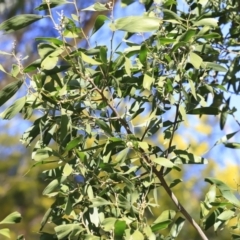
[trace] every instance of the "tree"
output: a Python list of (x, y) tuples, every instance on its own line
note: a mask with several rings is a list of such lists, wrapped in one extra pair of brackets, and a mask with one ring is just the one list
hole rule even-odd
[[(236, 74), (239, 70), (239, 60), (237, 48), (239, 44), (236, 30), (238, 25), (239, 2), (233, 1), (188, 1), (189, 11), (181, 11), (177, 1), (142, 1), (146, 11), (143, 15), (114, 18), (114, 1), (104, 4), (98, 3), (79, 11), (75, 2), (56, 1), (50, 0), (42, 3), (37, 10), (47, 9), (50, 15), (24, 14), (15, 16), (0, 24), (0, 30), (7, 32), (16, 31), (49, 17), (58, 37), (37, 37), (39, 58), (27, 65), (13, 53), (1, 52), (16, 58), (10, 73), (1, 66), (2, 71), (16, 80), (5, 87), (0, 91), (0, 104), (2, 105), (21, 89), (25, 87), (25, 95), (18, 99), (1, 113), (2, 119), (11, 119), (20, 112), (26, 120), (36, 113), (36, 118), (31, 127), (24, 132), (21, 141), (27, 146), (33, 143), (32, 158), (35, 162), (33, 167), (51, 166), (41, 174), (47, 184), (42, 194), (55, 200), (44, 216), (40, 224), (39, 235), (42, 239), (177, 239), (184, 224), (192, 225), (201, 239), (209, 239), (205, 230), (212, 228), (219, 232), (232, 218), (231, 235), (233, 239), (239, 239), (238, 214), (240, 202), (224, 182), (215, 178), (204, 176), (210, 187), (204, 200), (200, 202), (200, 220), (195, 222), (190, 213), (185, 208), (186, 202), (180, 203), (174, 192), (174, 187), (180, 183), (184, 185), (175, 173), (183, 168), (183, 164), (203, 164), (208, 161), (201, 156), (194, 155), (190, 148), (180, 149), (173, 139), (178, 135), (177, 131), (186, 121), (189, 115), (206, 115), (219, 116), (220, 129), (224, 129), (227, 118), (231, 117), (240, 125), (235, 115), (237, 108), (229, 106), (231, 95), (240, 93)], [(98, 14), (91, 34), (99, 33), (105, 25), (112, 31), (111, 40), (103, 45), (91, 45), (88, 38), (82, 29), (80, 20), (81, 12), (89, 11), (104, 12), (111, 10), (110, 16)], [(69, 5), (73, 4), (75, 11), (70, 17), (65, 15), (63, 10), (56, 20), (52, 13), (54, 7), (65, 4)], [(236, 130), (217, 141), (215, 145), (222, 144), (229, 148), (240, 148), (240, 143), (228, 141), (239, 131)], [(125, 32), (124, 42), (114, 48), (113, 41), (119, 31)], [(166, 209), (161, 209), (161, 197), (164, 193), (168, 194), (173, 205), (169, 204)], [(78, 39), (86, 39), (89, 46), (83, 48), (78, 46)], [(222, 28), (228, 23), (232, 24), (227, 34)], [(140, 32), (142, 37), (141, 43), (134, 41)], [(128, 6), (132, 1), (122, 1)], [(158, 215), (151, 214), (157, 209)], [(180, 133), (183, 139), (185, 133)]]

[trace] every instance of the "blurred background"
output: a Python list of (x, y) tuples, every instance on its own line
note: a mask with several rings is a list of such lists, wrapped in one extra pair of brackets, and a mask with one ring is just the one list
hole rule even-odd
[[(41, 173), (47, 166), (38, 166), (31, 168), (34, 163), (31, 159), (31, 146), (27, 148), (21, 144), (20, 140), (21, 136), (27, 128), (31, 126), (31, 121), (24, 120), (20, 114), (10, 121), (0, 120), (0, 125), (1, 129), (0, 136), (0, 204), (1, 208), (0, 215), (0, 220), (13, 211), (19, 211), (23, 217), (22, 223), (11, 226), (12, 232), (12, 239), (16, 239), (17, 235), (22, 234), (28, 239), (37, 239), (39, 229), (41, 220), (46, 210), (51, 206), (53, 199), (42, 196), (42, 192), (45, 186), (41, 179)], [(170, 174), (169, 179), (181, 178), (185, 180), (184, 183), (178, 185), (173, 189), (180, 200), (194, 218), (198, 220), (200, 210), (199, 205), (199, 201), (204, 199), (204, 195), (210, 186), (204, 182), (203, 178), (212, 176), (223, 180), (232, 187), (232, 189), (238, 191), (239, 180), (239, 168), (240, 158), (238, 150), (231, 150), (219, 145), (211, 149), (215, 142), (225, 135), (240, 129), (236, 122), (229, 118), (223, 132), (218, 125), (218, 120), (214, 117), (204, 117), (199, 118), (190, 116), (181, 128), (176, 134), (174, 142), (180, 150), (190, 148), (193, 153), (208, 159), (208, 164), (204, 165), (186, 165), (180, 173), (174, 172)], [(28, 56), (23, 62), (24, 66), (39, 58), (36, 49), (37, 43), (34, 39), (41, 36), (48, 37), (53, 36), (57, 37), (57, 32), (53, 27), (52, 23), (48, 19), (44, 19), (33, 24), (29, 27), (11, 34), (5, 35), (1, 34), (0, 41), (0, 51), (11, 52), (14, 45), (16, 54), (24, 58)], [(0, 0), (0, 22), (19, 14), (34, 13), (39, 14), (39, 11), (33, 10), (43, 2), (39, 0)], [(144, 9), (140, 1), (129, 0), (122, 1), (116, 0), (114, 11), (114, 18), (130, 15), (138, 15), (142, 13)], [(104, 44), (108, 46), (111, 34), (107, 27), (103, 27), (98, 33), (94, 35), (90, 40), (92, 46)], [(82, 26), (87, 36), (90, 32), (98, 13), (94, 12), (85, 12), (81, 16)], [(157, 215), (166, 208), (174, 208), (167, 195), (163, 194), (161, 197), (160, 209), (153, 209), (153, 213)], [(195, 232), (190, 225), (186, 225), (181, 234), (181, 239), (199, 239), (199, 237)], [(63, 8), (65, 15), (69, 15), (74, 12), (73, 4), (68, 4), (63, 7), (58, 7), (53, 9), (53, 15), (57, 18)], [(10, 70), (14, 59), (5, 55), (0, 55), (0, 63), (6, 70)], [(0, 71), (0, 88), (14, 80)], [(231, 239), (226, 230), (220, 236), (216, 236), (212, 229), (209, 229), (211, 239)], [(94, 0), (79, 0), (77, 3), (80, 10), (94, 3)], [(160, 134), (148, 140), (154, 144), (162, 144), (163, 138)], [(123, 35), (120, 33), (114, 37), (114, 46), (117, 46), (122, 40)], [(143, 120), (136, 117), (134, 124), (136, 131)], [(87, 47), (86, 41), (79, 40), (79, 46), (83, 47)], [(136, 36), (132, 40), (141, 42), (143, 36)], [(235, 96), (231, 103), (236, 106), (239, 97)], [(174, 118), (174, 111), (170, 111), (167, 117)], [(124, 2), (133, 2), (127, 7), (124, 6)], [(238, 134), (233, 141), (239, 142), (239, 136)], [(106, 11), (100, 13), (109, 16), (110, 13)], [(41, 11), (40, 14), (46, 15), (46, 11)], [(181, 1), (181, 5), (184, 9), (184, 1)], [(149, 215), (149, 221), (151, 221), (151, 215)], [(30, 120), (34, 121), (35, 116)], [(240, 117), (239, 113), (235, 116)], [(18, 94), (24, 95), (24, 92)], [(12, 98), (18, 98), (18, 95)], [(2, 111), (4, 107), (0, 109)]]

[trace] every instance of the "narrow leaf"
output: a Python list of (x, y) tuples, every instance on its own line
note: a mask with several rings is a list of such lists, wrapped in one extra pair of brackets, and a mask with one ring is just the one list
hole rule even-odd
[(17, 212), (14, 212), (10, 214), (1, 221), (0, 224), (13, 224), (21, 222), (22, 216), (21, 218), (21, 214)]
[(103, 15), (98, 15), (95, 21), (95, 23), (92, 31), (92, 35), (98, 31), (104, 24), (106, 20), (108, 20), (107, 16)]
[(195, 53), (194, 52), (190, 52), (189, 57), (189, 62), (197, 69), (199, 69), (201, 65), (203, 60), (202, 59), (202, 58)]
[(82, 11), (109, 11), (109, 10), (105, 5), (98, 2), (88, 7), (81, 10)]
[(212, 69), (216, 71), (223, 72), (227, 72), (227, 69), (219, 64), (212, 62), (202, 62), (201, 67), (203, 68)]
[(223, 130), (224, 126), (225, 126), (228, 114), (228, 107), (225, 105), (222, 110), (220, 116), (220, 129)]
[(34, 14), (20, 14), (22, 15), (17, 15), (7, 20), (0, 24), (0, 30), (7, 32), (5, 33), (10, 33), (16, 31), (25, 27), (43, 18), (43, 16), (41, 16)]
[(219, 109), (218, 108), (210, 107), (201, 107), (203, 108), (199, 108), (193, 109), (187, 112), (187, 114), (202, 115), (218, 115), (219, 111)]
[(104, 120), (96, 119), (95, 121), (98, 126), (107, 134), (113, 137), (113, 134), (111, 128), (105, 123), (107, 122), (102, 121)]
[(83, 136), (82, 135), (78, 137), (69, 142), (68, 143), (65, 150), (68, 151), (72, 150), (74, 148), (79, 145), (80, 141), (81, 143), (83, 139)]
[(240, 149), (240, 143), (234, 142), (227, 142), (223, 143), (225, 145), (225, 147), (235, 149)]
[(149, 90), (150, 90), (152, 85), (154, 82), (154, 78), (153, 78), (147, 74), (144, 74), (143, 83), (143, 88)]
[(218, 20), (215, 18), (205, 18), (203, 19), (202, 19), (194, 23), (193, 26), (206, 26), (215, 27), (213, 28), (218, 27)]
[(97, 207), (105, 205), (112, 205), (112, 203), (108, 201), (103, 198), (99, 197), (97, 197), (92, 199), (91, 200), (92, 204), (91, 207)]
[(155, 31), (159, 28), (160, 24), (160, 22), (159, 18), (154, 17), (142, 16), (130, 16), (128, 17), (120, 18), (115, 21), (114, 26), (116, 30), (120, 30), (134, 33), (143, 32), (150, 32)]
[(205, 178), (205, 181), (210, 183), (211, 184), (215, 184), (220, 191), (223, 197), (229, 201), (231, 203), (239, 207), (240, 207), (240, 203), (238, 199), (236, 197), (232, 192), (230, 188), (223, 182), (217, 179), (213, 178)]
[(6, 102), (19, 90), (23, 83), (23, 81), (19, 80), (17, 81), (15, 81), (9, 84), (3, 88), (0, 92), (0, 106), (1, 106)]
[(10, 238), (10, 230), (7, 228), (2, 228), (4, 229), (0, 229), (0, 235), (2, 235), (8, 238)]
[(158, 157), (160, 158), (153, 159), (153, 163), (154, 162), (162, 166), (169, 168), (172, 168), (176, 165), (173, 163), (168, 159), (163, 157)]
[(70, 3), (64, 0), (50, 0), (49, 3), (50, 4), (44, 3), (43, 3), (36, 8), (34, 9), (39, 11), (46, 10), (50, 7), (51, 8), (52, 8), (68, 3)]
[(15, 115), (21, 111), (24, 106), (26, 101), (26, 97), (25, 96), (15, 101), (15, 103), (13, 104), (3, 112), (0, 115), (3, 119), (12, 119)]

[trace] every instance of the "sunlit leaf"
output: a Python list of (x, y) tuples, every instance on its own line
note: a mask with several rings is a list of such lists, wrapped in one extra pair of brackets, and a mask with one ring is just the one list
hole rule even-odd
[(210, 26), (216, 28), (214, 27), (218, 27), (218, 20), (214, 18), (206, 18), (202, 19), (194, 23), (193, 26)]
[(201, 65), (203, 60), (202, 59), (202, 58), (195, 53), (194, 52), (190, 52), (189, 55), (189, 59), (190, 57), (189, 62), (197, 69), (199, 69)]
[(43, 191), (43, 195), (48, 195), (54, 191), (59, 191), (60, 188), (62, 183), (66, 180), (66, 178), (68, 177), (64, 176), (59, 179), (55, 179), (50, 182), (45, 188)]
[(70, 3), (64, 0), (50, 0), (49, 3), (50, 4), (44, 3), (40, 4), (37, 8), (34, 9), (40, 11), (44, 10), (47, 10), (48, 8), (52, 8), (68, 3)]
[(2, 235), (8, 238), (10, 238), (10, 230), (7, 228), (4, 228), (0, 229), (0, 235)]
[(21, 111), (24, 106), (26, 102), (26, 98), (25, 96), (17, 100), (9, 107), (3, 112), (0, 115), (3, 119), (11, 119), (17, 114)]
[(108, 8), (103, 4), (99, 2), (96, 3), (88, 7), (81, 10), (82, 11), (109, 11), (109, 8)]
[(130, 17), (125, 17), (117, 19), (114, 23), (114, 25), (113, 25), (116, 30), (120, 30), (134, 33), (141, 32), (150, 32), (154, 31), (158, 29), (160, 25), (160, 20), (159, 18), (144, 16), (128, 16)]
[(64, 239), (70, 235), (74, 237), (77, 232), (79, 234), (84, 230), (79, 224), (75, 223), (73, 224), (67, 224), (56, 226), (54, 229), (56, 233), (57, 237), (59, 240)]
[(222, 143), (226, 146), (224, 147), (235, 149), (240, 149), (240, 143), (234, 142), (224, 142)]
[(165, 167), (170, 168), (174, 167), (175, 164), (168, 159), (162, 157), (158, 157), (160, 158), (153, 159), (153, 163), (154, 162), (160, 165)]
[(185, 222), (185, 219), (181, 217), (178, 217), (174, 223), (171, 228), (170, 232), (169, 236), (170, 235), (174, 238), (176, 238), (179, 234)]
[(212, 69), (216, 71), (223, 72), (227, 72), (227, 69), (219, 64), (212, 62), (202, 62), (201, 67), (203, 68)]
[(22, 220), (21, 214), (17, 212), (14, 212), (10, 214), (1, 221), (0, 224), (12, 224), (21, 222), (21, 218)]
[(97, 197), (92, 199), (91, 198), (92, 205), (91, 206), (93, 207), (97, 207), (107, 205), (112, 205), (112, 203), (108, 201), (101, 197)]
[(215, 184), (220, 191), (223, 197), (229, 201), (231, 203), (239, 207), (240, 207), (240, 202), (232, 192), (230, 188), (223, 182), (217, 179), (213, 178), (205, 178), (205, 181), (209, 182), (211, 184)]

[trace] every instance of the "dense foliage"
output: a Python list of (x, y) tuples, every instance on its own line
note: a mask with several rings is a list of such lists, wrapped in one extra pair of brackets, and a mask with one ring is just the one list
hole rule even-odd
[[(186, 184), (177, 178), (168, 183), (168, 175), (175, 171), (181, 171), (183, 164), (206, 164), (207, 160), (200, 156), (195, 155), (188, 149), (181, 149), (172, 142), (178, 128), (186, 121), (188, 115), (208, 115), (219, 116), (219, 127), (223, 130), (228, 117), (232, 117), (240, 125), (235, 115), (237, 109), (229, 106), (231, 95), (239, 93), (239, 83), (236, 74), (239, 70), (238, 36), (240, 7), (238, 1), (188, 1), (188, 10), (181, 9), (181, 4), (174, 0), (158, 1), (142, 1), (146, 11), (142, 15), (124, 17), (115, 19), (113, 14), (114, 2), (105, 4), (97, 3), (80, 11), (75, 2), (46, 0), (35, 9), (48, 11), (50, 15), (24, 14), (15, 16), (0, 24), (0, 30), (9, 33), (23, 28), (35, 22), (50, 18), (59, 37), (49, 37), (41, 36), (36, 38), (39, 58), (26, 67), (24, 63), (24, 57), (19, 57), (13, 48), (12, 52), (0, 52), (15, 59), (10, 72), (0, 65), (0, 69), (16, 80), (3, 88), (0, 93), (0, 105), (5, 103), (23, 87), (26, 93), (1, 113), (2, 119), (11, 119), (19, 112), (27, 120), (35, 113), (36, 118), (31, 127), (25, 131), (21, 139), (26, 146), (35, 145), (31, 155), (34, 162), (32, 168), (41, 165), (49, 165), (48, 170), (42, 171), (42, 178), (47, 184), (42, 194), (55, 200), (39, 224), (39, 239), (46, 239), (177, 239), (184, 224), (192, 225), (202, 239), (208, 239), (204, 231), (212, 227), (216, 232), (222, 230), (231, 218), (231, 239), (239, 239), (239, 214), (240, 202), (225, 183), (214, 178), (204, 178), (211, 185), (204, 201), (200, 202), (200, 218), (196, 222), (184, 207), (187, 203), (180, 203), (174, 192), (174, 187), (178, 184)], [(92, 45), (81, 27), (81, 11), (106, 11), (111, 10), (111, 16), (98, 15), (91, 35), (99, 33), (103, 26), (108, 26), (112, 33), (111, 40), (103, 45)], [(54, 7), (74, 4), (75, 10), (70, 17), (64, 15), (64, 11), (58, 12), (58, 19), (54, 18), (52, 12)], [(240, 148), (240, 143), (228, 141), (239, 131), (237, 130), (218, 140), (215, 145), (222, 144), (229, 148)], [(165, 191), (175, 205), (174, 209), (161, 209), (161, 195)], [(113, 44), (114, 38), (120, 30), (127, 34), (115, 49)], [(17, 222), (21, 219), (18, 213), (14, 213), (2, 222), (8, 223)], [(86, 39), (88, 48), (79, 48), (77, 39)], [(151, 213), (157, 208), (162, 213), (157, 216)], [(137, 33), (142, 37), (141, 43), (135, 41)], [(8, 233), (5, 228), (1, 233), (7, 237)], [(163, 136), (163, 142), (158, 142), (159, 135)], [(132, 1), (123, 1), (126, 6)], [(174, 119), (170, 117), (174, 111)]]

